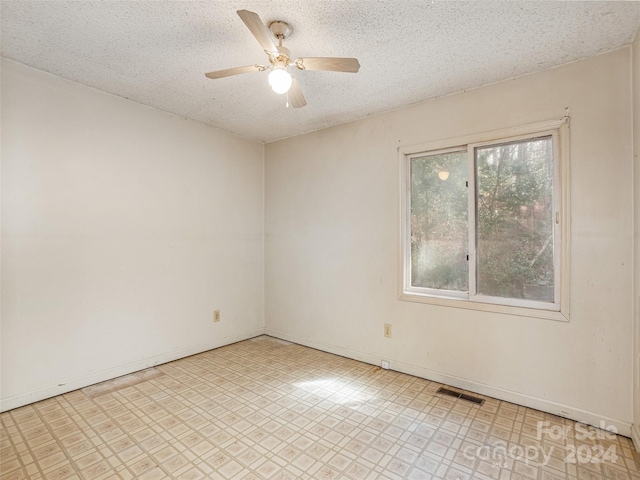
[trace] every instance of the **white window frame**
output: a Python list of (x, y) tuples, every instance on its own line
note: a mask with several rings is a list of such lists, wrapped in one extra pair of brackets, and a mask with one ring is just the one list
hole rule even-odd
[[(562, 321), (569, 321), (570, 263), (570, 196), (569, 117), (522, 126), (417, 145), (403, 146), (398, 149), (400, 164), (400, 222), (399, 299), (409, 301), (453, 307), (531, 317)], [(478, 295), (475, 288), (476, 275), (475, 190), (475, 148), (548, 136), (552, 137), (554, 166), (553, 192), (554, 240), (554, 303), (543, 302)], [(456, 292), (411, 286), (411, 162), (412, 158), (466, 150), (468, 156), (469, 188), (468, 196), (469, 244), (469, 292)]]

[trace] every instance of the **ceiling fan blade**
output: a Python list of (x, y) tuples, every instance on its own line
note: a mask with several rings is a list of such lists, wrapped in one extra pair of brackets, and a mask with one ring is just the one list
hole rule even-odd
[(264, 70), (265, 68), (261, 66), (257, 65), (250, 65), (248, 66), (238, 67), (216, 71), (205, 73), (206, 78), (215, 79), (235, 75), (246, 73), (256, 72)]
[(360, 65), (356, 58), (324, 57), (304, 57), (296, 60), (295, 64), (299, 69), (304, 70), (334, 71), (339, 72), (357, 73), (359, 71)]
[(299, 86), (295, 77), (293, 77), (292, 84), (288, 92), (288, 98), (291, 104), (295, 108), (300, 108), (306, 106), (307, 102)]
[(268, 52), (278, 52), (277, 48), (273, 40), (273, 37), (267, 27), (256, 13), (246, 10), (238, 10), (237, 13), (256, 39), (262, 48), (264, 50)]

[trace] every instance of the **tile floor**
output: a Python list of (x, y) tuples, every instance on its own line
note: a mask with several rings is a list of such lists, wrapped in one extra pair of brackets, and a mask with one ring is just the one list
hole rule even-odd
[(30, 479), (227, 479), (461, 479), (627, 479), (640, 480), (639, 458), (633, 453), (630, 439), (623, 437), (604, 438), (604, 431), (577, 426), (574, 422), (488, 397), (482, 406), (436, 394), (439, 384), (267, 337), (260, 337), (159, 366), (148, 379), (118, 382), (122, 388), (107, 388), (89, 395), (80, 390), (0, 414), (0, 477), (5, 480)]

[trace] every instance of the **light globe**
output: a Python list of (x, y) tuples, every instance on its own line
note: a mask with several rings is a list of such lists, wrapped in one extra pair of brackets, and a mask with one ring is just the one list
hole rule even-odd
[(292, 84), (292, 76), (282, 68), (275, 68), (268, 74), (268, 80), (269, 84), (274, 92), (279, 94), (283, 94), (287, 92), (290, 88)]

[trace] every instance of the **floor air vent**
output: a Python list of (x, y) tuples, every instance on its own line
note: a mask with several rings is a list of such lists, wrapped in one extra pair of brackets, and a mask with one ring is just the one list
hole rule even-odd
[(440, 387), (436, 393), (442, 394), (453, 397), (462, 399), (473, 403), (478, 405), (482, 405), (484, 403), (484, 399), (470, 395), (455, 391), (449, 389), (444, 387)]

